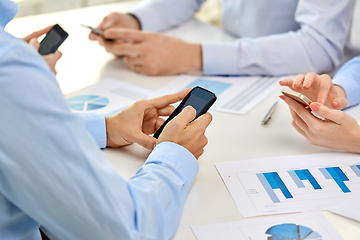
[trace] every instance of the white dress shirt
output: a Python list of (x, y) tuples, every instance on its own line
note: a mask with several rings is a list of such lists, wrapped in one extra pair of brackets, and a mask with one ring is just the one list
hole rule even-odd
[[(305, 73), (311, 71), (318, 73), (329, 72), (338, 67), (343, 56), (343, 51), (350, 29), (354, 0), (222, 0), (223, 11), (222, 20), (224, 30), (239, 38), (235, 43), (207, 42), (202, 42), (203, 66), (204, 74), (216, 74), (265, 75), (279, 75)], [(143, 31), (161, 31), (177, 25), (192, 17), (205, 0), (144, 0), (139, 8), (131, 12), (141, 23)]]

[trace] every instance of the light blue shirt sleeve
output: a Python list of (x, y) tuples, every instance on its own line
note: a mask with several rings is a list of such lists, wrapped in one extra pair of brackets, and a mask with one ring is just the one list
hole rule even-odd
[(180, 24), (186, 20), (192, 17), (195, 12), (199, 9), (202, 3), (207, 0), (143, 0), (139, 5), (139, 7), (130, 13), (137, 17), (141, 24), (142, 30), (146, 31), (150, 31), (159, 32)]
[(83, 118), (71, 112), (54, 76), (36, 51), (20, 40), (16, 39), (3, 31), (0, 26), (0, 111), (2, 115), (0, 119), (0, 208), (1, 215), (0, 228), (0, 240), (23, 239), (41, 240), (38, 229), (41, 225), (59, 239), (85, 239), (89, 240), (108, 239), (169, 239), (176, 231), (187, 194), (198, 171), (198, 164), (194, 156), (186, 149), (174, 143), (166, 142), (159, 144), (152, 152), (138, 172), (131, 179), (126, 180), (115, 171), (87, 130)]
[(342, 87), (345, 91), (348, 104), (347, 107), (351, 107), (360, 103), (360, 57), (355, 57), (344, 65), (339, 70), (336, 74), (333, 79), (333, 83)]
[(87, 129), (94, 139), (100, 148), (106, 148), (107, 144), (107, 136), (106, 129), (105, 116), (101, 113), (76, 113), (84, 119), (85, 125)]
[[(318, 73), (328, 72), (333, 70), (338, 66), (343, 55), (343, 50), (349, 33), (352, 13), (354, 4), (354, 0), (329, 0), (325, 1), (303, 0), (295, 1), (281, 0), (277, 1), (261, 0), (222, 0), (223, 10), (223, 25), (224, 29), (234, 35), (239, 37), (237, 41), (232, 43), (210, 42), (202, 42), (203, 70), (205, 74), (273, 75), (296, 74), (312, 71)], [(139, 9), (131, 12), (141, 20), (145, 31), (160, 31), (179, 24), (186, 19), (190, 18), (202, 1), (197, 2), (193, 0), (146, 0)]]

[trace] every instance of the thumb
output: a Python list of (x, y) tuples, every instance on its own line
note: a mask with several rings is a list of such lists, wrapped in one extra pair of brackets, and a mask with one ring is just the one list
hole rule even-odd
[(314, 102), (310, 104), (310, 109), (320, 116), (332, 121), (338, 124), (343, 124), (343, 120), (342, 113), (340, 110), (334, 110), (327, 107), (326, 106), (316, 102)]
[(30, 45), (35, 48), (36, 51), (38, 51), (40, 46), (40, 44), (37, 39), (38, 38), (33, 38), (29, 41), (29, 45)]
[(152, 150), (154, 147), (156, 143), (157, 139), (148, 135), (147, 135), (140, 131), (138, 135), (137, 133), (135, 140), (134, 138), (134, 143), (136, 143), (147, 149)]
[(173, 122), (178, 124), (178, 126), (186, 127), (186, 125), (192, 121), (196, 116), (196, 111), (192, 106), (188, 106), (184, 108), (181, 113), (177, 115), (174, 119), (170, 121), (170, 123)]
[(339, 98), (335, 98), (332, 102), (332, 105), (334, 109), (344, 109), (347, 105), (347, 99), (344, 97), (337, 97)]
[(57, 50), (55, 53), (53, 53), (54, 58), (57, 62), (62, 56), (62, 52), (58, 51)]

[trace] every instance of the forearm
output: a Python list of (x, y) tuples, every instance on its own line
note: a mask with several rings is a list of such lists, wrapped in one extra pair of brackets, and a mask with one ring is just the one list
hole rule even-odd
[[(36, 230), (40, 224), (60, 239), (160, 239), (164, 236), (168, 239), (175, 232), (186, 196), (198, 170), (197, 160), (189, 151), (173, 143), (162, 143), (157, 146), (145, 164), (134, 178), (127, 180), (121, 177), (107, 160), (86, 128), (83, 119), (71, 112), (54, 76), (44, 64), (39, 64), (39, 57), (33, 49), (20, 43), (8, 49), (8, 54), (0, 59), (0, 75), (4, 78), (0, 83), (0, 101), (4, 103), (0, 105), (0, 111), (9, 113), (0, 118), (1, 127), (0, 157), (0, 193), (24, 215), (29, 219), (28, 226)], [(1, 44), (4, 38), (0, 38)]]
[(340, 69), (336, 74), (333, 79), (334, 84), (339, 86), (344, 89), (348, 103), (347, 107), (350, 107), (356, 105), (360, 103), (360, 57), (355, 57), (347, 63), (342, 67)]
[(139, 20), (141, 24), (142, 30), (147, 31), (159, 32), (167, 29), (177, 25), (192, 17), (195, 12), (199, 9), (201, 5), (205, 0), (146, 0), (141, 2), (140, 6), (134, 10), (129, 13), (133, 15)]
[(203, 57), (203, 65), (205, 74), (229, 74), (252, 75), (273, 75), (296, 74), (310, 72), (321, 73), (331, 71), (338, 65), (343, 53), (343, 48), (347, 38), (350, 26), (352, 7), (353, 5), (351, 0), (341, 1), (335, 1), (331, 4), (328, 2), (314, 2), (310, 0), (300, 0), (296, 10), (295, 20), (301, 27), (296, 31), (292, 31), (255, 38), (246, 38), (246, 36), (233, 43), (202, 43)]
[[(239, 39), (236, 43), (202, 43), (204, 73), (209, 74), (229, 74), (252, 75), (275, 75), (294, 74), (310, 72), (322, 73), (332, 70), (341, 56), (341, 49), (338, 50), (337, 56), (330, 57), (328, 53), (331, 49), (324, 49), (322, 44), (310, 34), (306, 33), (313, 30), (310, 29), (306, 30), (300, 30), (296, 33), (292, 32), (252, 39), (248, 38)], [(325, 46), (326, 39), (321, 38)]]

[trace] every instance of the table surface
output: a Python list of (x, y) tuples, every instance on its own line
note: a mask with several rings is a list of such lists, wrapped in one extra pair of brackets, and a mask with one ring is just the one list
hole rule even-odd
[[(215, 162), (282, 156), (332, 152), (336, 151), (326, 148), (313, 146), (308, 141), (295, 131), (291, 124), (291, 116), (285, 103), (279, 102), (278, 107), (271, 120), (265, 127), (260, 124), (266, 113), (278, 98), (280, 91), (275, 91), (259, 104), (245, 115), (238, 115), (215, 112), (213, 120), (207, 131), (209, 142), (205, 149), (205, 153), (199, 159), (200, 170), (187, 198), (179, 227), (173, 238), (174, 240), (195, 239), (189, 225), (197, 225), (237, 221), (243, 219), (214, 165)], [(36, 30), (51, 24), (58, 23), (69, 32), (69, 37), (60, 49), (64, 55), (57, 65), (58, 79), (62, 92), (66, 94), (95, 83), (106, 77), (111, 77), (156, 91), (176, 77), (172, 76), (150, 77), (131, 72), (124, 67), (121, 60), (108, 53), (96, 42), (88, 40), (88, 30), (80, 27), (81, 23), (95, 26), (108, 14), (114, 11), (127, 12), (137, 6), (138, 2), (124, 2), (54, 13), (14, 19), (5, 29), (17, 37), (22, 37)], [(180, 26), (165, 32), (167, 34), (178, 37), (189, 42), (212, 41), (235, 41), (234, 37), (227, 34), (217, 27), (192, 19)], [(119, 149), (105, 149), (104, 153), (117, 171), (126, 178), (130, 178), (144, 162), (150, 152), (137, 145), (133, 145)], [(325, 216), (345, 239), (354, 239), (360, 235), (360, 223), (324, 211)], [(346, 111), (360, 121), (360, 107), (355, 107)]]

